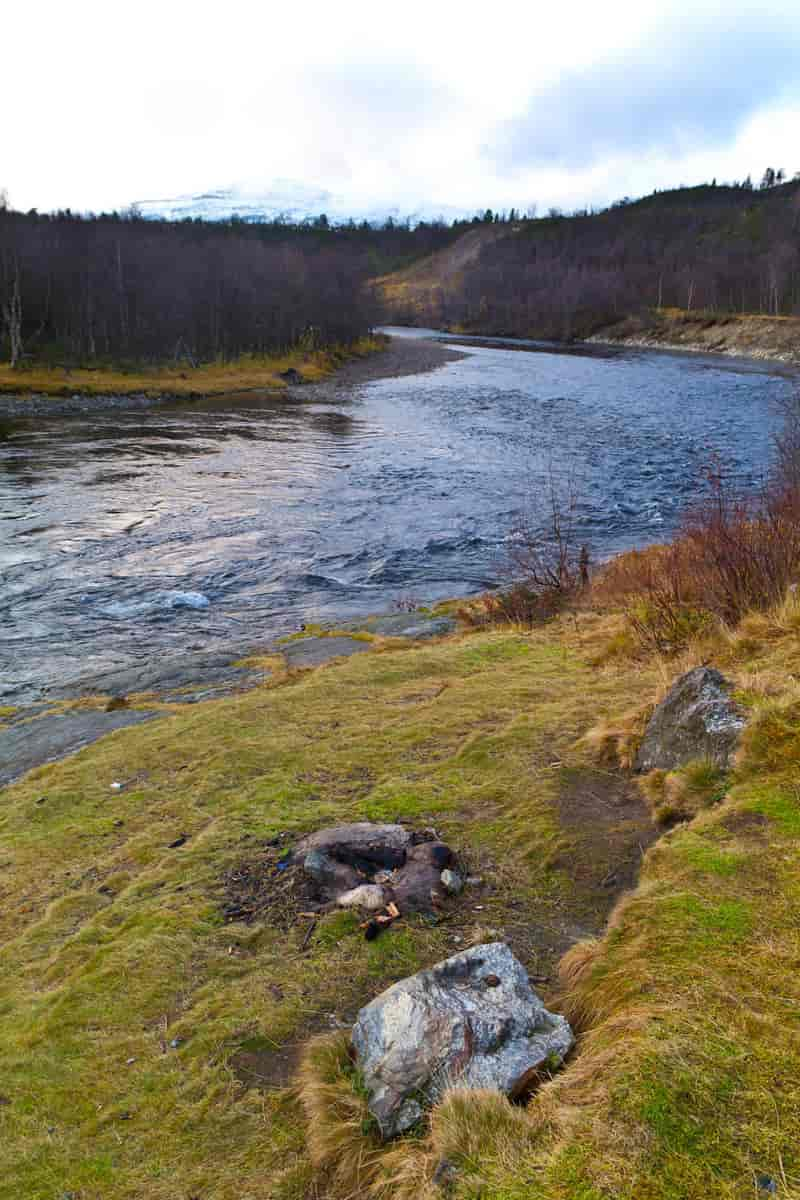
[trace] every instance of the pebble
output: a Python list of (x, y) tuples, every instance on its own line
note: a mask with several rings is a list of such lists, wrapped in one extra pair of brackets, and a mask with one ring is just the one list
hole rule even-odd
[(446, 869), (441, 872), (440, 879), (447, 892), (452, 895), (459, 895), (463, 889), (463, 880), (459, 873), (450, 869)]

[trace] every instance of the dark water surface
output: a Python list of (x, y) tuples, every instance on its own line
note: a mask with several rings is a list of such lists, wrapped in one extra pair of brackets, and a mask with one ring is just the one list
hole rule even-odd
[(9, 700), (35, 695), (39, 687), (166, 652), (266, 640), (306, 622), (390, 610), (399, 600), (465, 594), (496, 583), (510, 535), (521, 514), (541, 497), (549, 461), (559, 473), (573, 469), (580, 482), (582, 528), (596, 556), (665, 536), (696, 489), (702, 468), (716, 451), (736, 471), (745, 487), (757, 484), (767, 466), (782, 399), (794, 388), (792, 377), (764, 365), (693, 355), (583, 348), (580, 353), (483, 340), (463, 359), (424, 375), (375, 381), (344, 394), (306, 392), (301, 400), (253, 396), (141, 411), (0, 424), (0, 696)]

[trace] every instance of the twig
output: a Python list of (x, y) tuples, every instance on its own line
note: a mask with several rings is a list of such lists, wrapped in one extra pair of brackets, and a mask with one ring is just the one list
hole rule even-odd
[(317, 921), (313, 920), (309, 925), (301, 945), (301, 950), (305, 950), (316, 927)]

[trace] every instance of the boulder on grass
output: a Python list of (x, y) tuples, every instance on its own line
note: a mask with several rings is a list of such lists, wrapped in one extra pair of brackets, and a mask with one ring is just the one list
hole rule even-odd
[(648, 724), (636, 758), (636, 770), (645, 772), (655, 769), (674, 770), (694, 760), (709, 759), (724, 769), (728, 766), (746, 722), (741, 711), (730, 696), (730, 684), (716, 669), (699, 666), (678, 679), (665, 698), (656, 708)]
[(353, 864), (359, 860), (389, 868), (400, 866), (405, 862), (406, 851), (412, 840), (412, 833), (400, 824), (356, 822), (326, 828), (302, 839), (294, 849), (294, 860), (299, 861), (311, 851), (320, 851), (340, 861)]
[(541, 1068), (558, 1065), (574, 1043), (573, 1033), (564, 1017), (549, 1012), (531, 987), (526, 972), (506, 944), (497, 942), (473, 947), (390, 987), (359, 1012), (351, 1039), (369, 1096), (369, 1108), (387, 1139), (411, 1127), (422, 1114), (423, 1106), (434, 1103), (448, 1087), (496, 1089), (513, 1098), (531, 1086)]

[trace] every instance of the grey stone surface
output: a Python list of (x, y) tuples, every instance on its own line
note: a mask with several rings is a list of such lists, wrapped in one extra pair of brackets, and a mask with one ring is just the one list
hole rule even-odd
[(415, 912), (420, 913), (432, 912), (446, 900), (447, 892), (441, 880), (442, 870), (450, 865), (453, 856), (450, 848), (440, 842), (424, 842), (409, 848), (403, 868), (395, 873), (391, 883), (393, 898), (403, 914)]
[(337, 903), (340, 907), (351, 908), (362, 908), (369, 911), (376, 911), (384, 907), (386, 903), (386, 896), (382, 887), (375, 884), (363, 884), (338, 896)]
[(746, 723), (743, 713), (730, 697), (730, 684), (716, 669), (699, 666), (678, 679), (662, 702), (656, 708), (648, 724), (636, 758), (636, 769), (643, 772), (655, 769), (673, 770), (693, 760), (708, 758), (724, 768), (728, 766)]
[(451, 895), (459, 895), (463, 889), (464, 885), (463, 879), (459, 873), (449, 869), (445, 869), (441, 874), (440, 879), (447, 892)]
[(147, 721), (163, 714), (136, 710), (120, 709), (108, 713), (87, 710), (45, 715), (0, 728), (0, 786), (5, 785), (35, 767), (64, 757), (117, 729)]
[(357, 822), (325, 828), (302, 839), (295, 847), (293, 856), (297, 861), (313, 851), (319, 851), (347, 862), (359, 857), (380, 866), (393, 867), (404, 864), (407, 847), (411, 845), (412, 833), (402, 825), (386, 823)]
[(306, 637), (281, 645), (280, 650), (289, 666), (295, 668), (319, 666), (339, 657), (345, 657), (369, 651), (371, 647), (369, 642), (343, 636), (333, 636), (329, 637)]
[[(231, 665), (242, 654), (229, 650), (189, 654), (148, 661), (142, 664), (75, 680), (61, 687), (51, 689), (53, 694), (67, 699), (87, 695), (107, 695), (122, 696), (137, 693), (173, 693), (162, 698), (177, 702), (195, 702), (200, 699), (210, 698), (244, 686), (253, 686), (268, 676), (269, 672)], [(195, 689), (186, 693), (177, 689)]]
[(360, 878), (354, 867), (338, 860), (323, 850), (312, 848), (303, 858), (303, 868), (323, 894), (333, 899), (344, 892), (348, 893), (358, 886)]
[(540, 1067), (562, 1061), (574, 1042), (572, 1031), (564, 1017), (549, 1012), (531, 987), (524, 969), (504, 942), (475, 946), (390, 987), (359, 1012), (351, 1039), (369, 1096), (369, 1108), (387, 1139), (406, 1130), (419, 1115), (418, 1104), (433, 1104), (448, 1087), (496, 1089), (514, 1098), (530, 1085)]
[(361, 630), (383, 636), (400, 637), (418, 640), (445, 635), (457, 628), (455, 619), (445, 616), (434, 617), (428, 614), (417, 611), (409, 613), (392, 614), (367, 618), (362, 621), (343, 626), (344, 629)]

